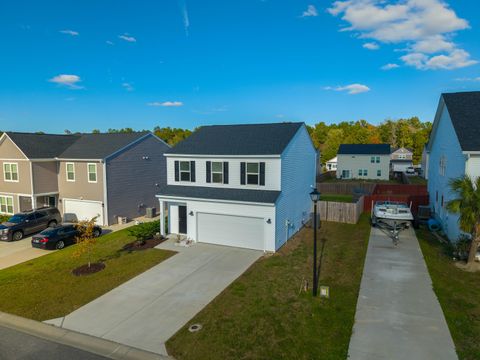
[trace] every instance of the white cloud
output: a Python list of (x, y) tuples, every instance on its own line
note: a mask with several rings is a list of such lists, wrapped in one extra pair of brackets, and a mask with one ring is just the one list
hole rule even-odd
[(471, 77), (456, 78), (455, 81), (464, 82), (480, 82), (480, 75), (479, 77), (469, 78)]
[(126, 33), (122, 34), (124, 35), (120, 35), (117, 37), (128, 42), (135, 42), (137, 41), (136, 38), (133, 37)]
[(318, 12), (315, 6), (313, 5), (308, 5), (307, 10), (303, 11), (301, 17), (314, 17), (318, 16)]
[(472, 65), (477, 62), (470, 59), (470, 54), (456, 45), (451, 39), (455, 32), (469, 28), (468, 21), (457, 16), (454, 10), (443, 0), (342, 0), (334, 2), (328, 10), (333, 16), (340, 16), (348, 25), (340, 31), (355, 31), (360, 39), (370, 39), (385, 43), (404, 43), (408, 54), (401, 58), (407, 65), (416, 67), (420, 69), (453, 69)]
[(184, 3), (182, 9), (182, 15), (184, 28), (186, 36), (190, 35), (189, 34), (189, 29), (190, 25), (189, 16), (187, 8), (186, 3)]
[(378, 43), (373, 42), (363, 43), (363, 48), (365, 48), (369, 50), (377, 50), (381, 47), (378, 44)]
[(71, 89), (80, 89), (84, 87), (78, 85), (78, 83), (82, 81), (78, 75), (62, 74), (60, 74), (48, 80), (50, 82), (55, 83), (59, 85), (67, 87)]
[(178, 107), (183, 106), (183, 103), (179, 101), (167, 101), (165, 102), (153, 102), (147, 103), (148, 106), (161, 107)]
[(78, 36), (79, 34), (79, 32), (71, 30), (67, 30), (69, 29), (65, 30), (61, 30), (58, 32), (65, 34), (67, 34), (73, 36)]
[(380, 68), (383, 70), (390, 70), (401, 67), (397, 64), (393, 63), (389, 63), (384, 65)]
[(354, 95), (367, 92), (371, 90), (368, 86), (362, 84), (354, 83), (356, 84), (352, 84), (344, 86), (331, 87), (329, 86), (324, 88), (324, 90), (328, 90), (341, 91), (339, 92), (346, 91), (349, 95)]
[(125, 82), (121, 84), (124, 89), (128, 91), (133, 91), (134, 89), (133, 85), (131, 83)]
[(108, 40), (107, 39), (106, 44), (110, 45), (114, 45), (114, 43), (112, 41)]
[(412, 53), (402, 56), (401, 58), (407, 65), (416, 67), (417, 69), (426, 70), (434, 70), (438, 69), (451, 70), (470, 66), (478, 63), (478, 61), (470, 59), (470, 54), (462, 49), (457, 49), (448, 54), (442, 54), (433, 56), (429, 56), (422, 53)]

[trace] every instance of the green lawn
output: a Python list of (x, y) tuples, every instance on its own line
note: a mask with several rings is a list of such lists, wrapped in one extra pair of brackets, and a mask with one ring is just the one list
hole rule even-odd
[(320, 199), (321, 201), (340, 202), (352, 203), (353, 201), (353, 195), (332, 194), (331, 194), (321, 194), (321, 198)]
[(128, 237), (127, 229), (104, 235), (98, 239), (92, 261), (105, 261), (106, 269), (95, 274), (79, 277), (72, 275), (71, 271), (75, 268), (86, 263), (86, 258), (74, 258), (72, 254), (76, 245), (0, 271), (0, 311), (6, 312), (37, 320), (45, 320), (64, 316), (137, 275), (168, 258), (175, 253), (156, 249), (151, 249), (129, 253), (124, 251), (119, 251), (124, 244), (131, 242), (134, 238)]
[(474, 273), (465, 272), (455, 266), (449, 255), (445, 245), (440, 244), (436, 238), (426, 230), (418, 230), (417, 234), (433, 283), (434, 290), (440, 302), (456, 347), (457, 353), (460, 359), (469, 360), (480, 359), (480, 272)]
[(422, 177), (418, 176), (409, 176), (408, 178), (410, 182), (410, 184), (419, 185), (427, 185), (427, 180)]
[[(370, 229), (368, 216), (364, 215), (356, 226), (338, 223), (322, 223), (319, 239), (326, 239), (320, 279), (320, 284), (330, 286), (330, 299), (312, 298), (311, 293), (299, 292), (303, 279), (307, 279), (311, 284), (312, 270), (312, 229), (304, 229), (276, 254), (262, 258), (258, 261), (166, 343), (169, 353), (178, 359), (346, 359), (352, 330), (359, 288)], [(203, 324), (203, 330), (191, 334), (186, 327), (195, 323)]]

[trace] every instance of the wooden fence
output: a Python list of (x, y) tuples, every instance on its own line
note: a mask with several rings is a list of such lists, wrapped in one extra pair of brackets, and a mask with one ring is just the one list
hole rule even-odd
[(343, 223), (356, 224), (358, 220), (364, 209), (364, 198), (363, 196), (358, 199), (356, 203), (335, 202), (329, 201), (320, 201), (318, 204), (318, 209), (320, 220), (325, 221), (339, 222)]
[(355, 193), (368, 194), (372, 194), (376, 186), (376, 183), (344, 182), (337, 182), (335, 183), (318, 183), (317, 188), (320, 193), (329, 194), (336, 194), (351, 195)]

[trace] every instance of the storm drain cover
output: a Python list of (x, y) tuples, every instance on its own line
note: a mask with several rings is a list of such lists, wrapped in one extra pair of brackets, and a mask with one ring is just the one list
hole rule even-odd
[(202, 329), (202, 325), (200, 324), (194, 324), (190, 326), (189, 329), (190, 332), (196, 332)]

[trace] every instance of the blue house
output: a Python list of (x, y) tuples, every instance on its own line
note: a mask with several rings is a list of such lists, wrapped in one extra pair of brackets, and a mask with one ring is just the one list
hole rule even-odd
[[(315, 182), (317, 154), (304, 123), (275, 123), (270, 124), (217, 125), (203, 127), (165, 153), (167, 166), (167, 184), (158, 191), (162, 234), (180, 234), (194, 241), (275, 252), (309, 220), (312, 205), (309, 194)], [(168, 211), (168, 224), (162, 220)]]
[(428, 160), (428, 188), (430, 199), (430, 204), (434, 212), (435, 217), (442, 225), (443, 229), (450, 241), (457, 241), (461, 233), (458, 223), (459, 216), (447, 211), (446, 204), (457, 196), (450, 190), (449, 183), (451, 179), (467, 175), (475, 178), (480, 176), (480, 92), (442, 93), (434, 121), (432, 132), (426, 149)]

